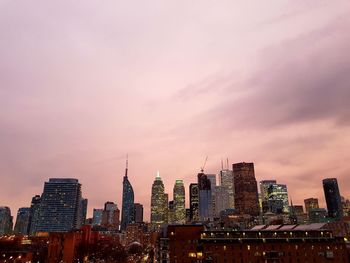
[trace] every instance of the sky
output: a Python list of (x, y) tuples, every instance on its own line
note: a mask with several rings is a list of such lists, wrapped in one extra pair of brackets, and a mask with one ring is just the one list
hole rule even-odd
[(135, 201), (144, 204), (145, 219), (149, 220), (151, 187), (158, 169), (170, 196), (176, 179), (184, 180), (188, 200), (188, 184), (196, 181), (196, 177), (207, 155), (206, 173), (217, 173), (221, 168), (221, 160), (228, 158), (230, 166), (237, 162), (254, 162), (257, 181), (271, 178), (286, 184), (294, 204), (303, 204), (304, 198), (319, 197), (321, 206), (325, 207), (322, 178), (337, 177), (342, 196), (350, 199), (350, 73), (350, 4), (349, 0), (329, 1), (293, 0), (248, 1), (244, 0), (200, 1), (133, 1), (91, 1), (0, 0), (0, 206), (10, 206), (13, 216), (19, 207), (29, 206), (32, 196), (42, 193), (44, 182), (53, 177), (77, 178), (82, 185), (83, 196), (89, 199), (88, 215), (91, 216), (93, 208), (102, 208), (105, 201), (115, 201), (121, 209), (122, 187), (126, 155), (129, 154), (129, 179), (135, 191)]

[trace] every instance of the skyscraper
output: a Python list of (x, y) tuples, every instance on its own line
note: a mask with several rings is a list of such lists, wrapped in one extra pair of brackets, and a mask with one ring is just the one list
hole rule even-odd
[(94, 208), (93, 211), (93, 218), (92, 222), (93, 220), (92, 224), (95, 225), (100, 225), (102, 224), (103, 210), (104, 209), (98, 209)]
[(190, 203), (190, 217), (191, 221), (199, 221), (199, 191), (198, 184), (196, 183), (191, 183), (189, 187)]
[(128, 224), (132, 223), (134, 220), (134, 192), (131, 184), (128, 179), (128, 160), (126, 160), (126, 164), (125, 175), (123, 179), (123, 186), (122, 207), (121, 229), (120, 230), (125, 231)]
[(260, 188), (261, 198), (262, 202), (267, 202), (269, 198), (268, 189), (270, 185), (275, 184), (278, 182), (275, 180), (263, 180), (259, 182)]
[(102, 213), (102, 226), (107, 227), (109, 230), (114, 231), (119, 230), (119, 226), (120, 222), (119, 217), (120, 219), (120, 211), (115, 203), (111, 202), (106, 202), (104, 206), (104, 209)]
[(78, 225), (82, 226), (83, 225), (85, 224), (87, 212), (88, 199), (84, 198), (81, 198), (80, 202), (79, 211), (79, 218)]
[(225, 187), (228, 197), (228, 208), (234, 208), (234, 184), (233, 171), (227, 169), (225, 170), (221, 170), (220, 173), (220, 183), (222, 187)]
[(319, 207), (318, 199), (316, 198), (309, 198), (304, 200), (305, 208), (307, 214), (309, 213), (310, 209), (318, 209)]
[(220, 212), (230, 208), (229, 205), (229, 197), (228, 192), (226, 187), (220, 186), (215, 186), (214, 191), (213, 197), (214, 201), (213, 202), (213, 216), (217, 217), (218, 219), (220, 216)]
[(211, 182), (203, 172), (199, 173), (198, 174), (198, 179), (199, 199), (199, 217), (200, 221), (205, 221), (212, 220), (213, 216), (213, 209), (212, 204), (213, 206), (212, 197)]
[(28, 235), (29, 231), (30, 221), (30, 208), (28, 207), (22, 207), (24, 208), (19, 208), (17, 214), (16, 222), (15, 226), (14, 231), (16, 234)]
[(288, 195), (287, 186), (284, 184), (278, 184), (274, 183), (276, 184), (270, 184), (268, 188), (268, 201), (269, 203), (273, 202), (274, 203), (279, 200), (281, 200), (280, 201), (282, 205), (282, 211), (280, 212), (288, 213), (289, 211), (289, 206)]
[(9, 234), (12, 232), (13, 224), (13, 217), (12, 219), (10, 208), (5, 206), (1, 206), (0, 209), (0, 236), (5, 234)]
[(41, 196), (39, 195), (35, 195), (32, 199), (31, 203), (30, 212), (30, 217), (29, 230), (29, 234), (32, 235), (36, 233), (37, 232), (36, 228), (39, 220), (39, 212), (41, 201)]
[(239, 163), (233, 164), (233, 169), (235, 192), (235, 207), (240, 214), (248, 214), (252, 216), (258, 216), (259, 214), (258, 194), (256, 177), (255, 179), (254, 164), (252, 163), (246, 163), (242, 162), (244, 163)]
[(135, 203), (134, 206), (135, 223), (139, 223), (143, 222), (143, 205), (139, 203)]
[(328, 215), (331, 218), (335, 218), (340, 219), (343, 215), (342, 209), (341, 198), (338, 185), (337, 180), (336, 178), (328, 178), (323, 180), (323, 185), (326, 202), (327, 205)]
[(39, 216), (35, 231), (44, 232), (66, 232), (80, 227), (79, 223), (81, 199), (81, 185), (77, 179), (63, 178), (50, 178), (49, 182), (45, 182), (39, 210)]
[(176, 223), (185, 223), (186, 219), (185, 197), (185, 190), (184, 185), (182, 180), (176, 180), (173, 191), (174, 203), (174, 210), (175, 218), (174, 218)]
[(151, 202), (151, 223), (154, 225), (159, 225), (164, 224), (168, 222), (168, 197), (166, 193), (165, 195), (164, 189), (164, 185), (160, 177), (159, 171), (152, 185)]

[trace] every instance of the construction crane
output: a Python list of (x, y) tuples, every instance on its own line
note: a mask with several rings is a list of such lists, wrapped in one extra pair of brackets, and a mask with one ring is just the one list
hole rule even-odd
[(204, 170), (204, 169), (208, 159), (208, 157), (207, 155), (204, 163), (202, 167), (201, 166), (201, 171), (203, 174)]

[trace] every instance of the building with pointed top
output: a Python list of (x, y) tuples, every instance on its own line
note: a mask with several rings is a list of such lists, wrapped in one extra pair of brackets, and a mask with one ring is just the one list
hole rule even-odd
[(159, 225), (163, 224), (168, 223), (168, 196), (164, 191), (164, 185), (160, 176), (159, 172), (157, 172), (157, 175), (154, 181), (152, 186), (151, 201), (151, 218), (150, 220), (152, 225)]
[(128, 224), (132, 223), (134, 220), (134, 193), (133, 188), (129, 180), (128, 179), (128, 160), (127, 158), (126, 163), (125, 175), (123, 179), (123, 187), (122, 204), (122, 208), (121, 227), (121, 231), (125, 231)]

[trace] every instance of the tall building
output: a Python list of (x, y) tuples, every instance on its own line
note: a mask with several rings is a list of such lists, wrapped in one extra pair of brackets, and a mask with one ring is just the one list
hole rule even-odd
[(228, 197), (228, 205), (230, 209), (234, 208), (234, 184), (233, 171), (227, 169), (225, 170), (221, 170), (220, 173), (220, 182), (221, 186), (226, 188), (227, 193)]
[(128, 159), (126, 162), (126, 166), (125, 175), (123, 179), (123, 185), (122, 206), (122, 210), (121, 227), (121, 231), (125, 231), (128, 224), (132, 223), (134, 220), (134, 192), (131, 184), (128, 179)]
[(28, 235), (29, 231), (30, 223), (30, 208), (28, 207), (22, 207), (24, 208), (19, 208), (17, 214), (16, 222), (15, 226), (14, 231), (16, 234)]
[(13, 217), (12, 219), (10, 208), (5, 206), (1, 206), (0, 209), (0, 236), (5, 234), (9, 234), (12, 232), (13, 224)]
[(85, 224), (87, 212), (88, 199), (84, 198), (81, 198), (80, 202), (79, 211), (79, 218), (78, 225), (82, 226), (83, 225)]
[(275, 180), (263, 180), (259, 182), (261, 197), (262, 202), (267, 202), (269, 198), (268, 189), (270, 185), (277, 184), (277, 181)]
[(174, 204), (175, 220), (176, 223), (185, 223), (186, 221), (186, 217), (185, 198), (185, 189), (184, 184), (182, 180), (176, 180), (173, 191)]
[(198, 184), (196, 183), (191, 183), (189, 187), (189, 191), (190, 209), (190, 220), (195, 222), (198, 221), (199, 221), (199, 191)]
[(319, 207), (319, 203), (317, 198), (309, 198), (304, 200), (305, 208), (307, 214), (309, 213), (310, 209), (318, 209)]
[(95, 225), (102, 225), (102, 221), (103, 213), (104, 210), (102, 209), (98, 209), (94, 208), (93, 211), (93, 215), (92, 224)]
[(158, 172), (152, 186), (151, 201), (151, 223), (155, 225), (159, 225), (164, 224), (168, 222), (168, 197), (166, 193), (165, 195), (164, 189), (164, 185), (161, 179), (159, 172)]
[(282, 207), (282, 211), (280, 212), (287, 213), (289, 212), (289, 206), (288, 195), (287, 186), (284, 184), (270, 184), (268, 188), (268, 201), (269, 203), (277, 200), (281, 200)]
[(172, 201), (169, 201), (168, 204), (168, 223), (170, 224), (174, 224), (175, 222), (175, 207), (173, 199)]
[(107, 227), (109, 230), (114, 231), (119, 230), (120, 220), (120, 211), (115, 203), (111, 202), (106, 202), (104, 206), (104, 209), (102, 213), (102, 226)]
[(37, 232), (36, 228), (38, 224), (39, 218), (40, 207), (41, 201), (41, 196), (39, 195), (35, 195), (32, 199), (31, 203), (30, 212), (29, 232), (30, 235), (32, 235)]
[(255, 176), (254, 167), (254, 163), (246, 163), (242, 162), (244, 163), (239, 163), (233, 164), (233, 169), (235, 192), (235, 209), (237, 209), (240, 214), (248, 214), (252, 216), (258, 216), (259, 214), (258, 194), (257, 183)]
[(199, 210), (198, 208), (199, 214), (199, 220), (201, 221), (205, 221), (212, 220), (213, 216), (213, 209), (212, 204), (213, 206), (212, 196), (211, 181), (212, 180), (208, 179), (207, 175), (202, 172), (198, 174), (198, 179), (199, 199)]
[(328, 178), (323, 180), (323, 188), (324, 190), (327, 207), (328, 212), (328, 216), (331, 218), (335, 218), (340, 219), (343, 215), (342, 209), (341, 198), (338, 185), (337, 180), (336, 178)]
[(144, 221), (143, 218), (143, 205), (139, 203), (135, 203), (134, 205), (134, 209), (135, 223), (140, 223)]
[(80, 227), (79, 223), (81, 199), (81, 185), (77, 179), (63, 178), (50, 178), (49, 182), (45, 182), (39, 210), (39, 216), (35, 231), (44, 232), (66, 232)]
[(220, 217), (220, 212), (226, 210), (226, 209), (230, 209), (229, 204), (229, 197), (228, 192), (226, 187), (220, 186), (215, 186), (213, 194), (213, 200), (214, 198), (213, 207), (213, 215), (218, 218)]

